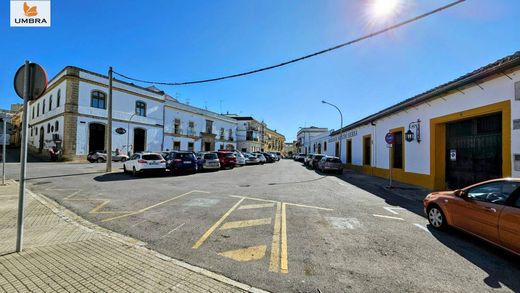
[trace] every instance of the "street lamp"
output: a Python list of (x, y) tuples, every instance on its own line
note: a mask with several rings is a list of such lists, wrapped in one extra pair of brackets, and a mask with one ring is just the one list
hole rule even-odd
[(340, 130), (339, 147), (339, 158), (341, 159), (342, 138), (343, 134), (343, 116), (341, 110), (335, 105), (330, 103), (323, 100), (322, 101), (323, 104), (327, 104), (337, 109), (340, 115)]

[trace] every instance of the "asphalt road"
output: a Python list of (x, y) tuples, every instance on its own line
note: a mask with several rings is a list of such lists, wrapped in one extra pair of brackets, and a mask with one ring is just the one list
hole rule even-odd
[[(104, 164), (31, 163), (28, 167), (29, 187), (35, 192), (46, 195), (91, 221), (106, 228), (145, 241), (151, 249), (222, 274), (257, 287), (276, 292), (325, 292), (365, 291), (391, 292), (414, 291), (520, 291), (520, 263), (519, 258), (458, 231), (439, 232), (431, 229), (422, 215), (420, 202), (395, 195), (375, 192), (368, 176), (362, 184), (349, 172), (341, 176), (320, 174), (302, 167), (300, 163), (287, 160), (263, 166), (249, 166), (222, 171), (183, 176), (133, 177), (121, 173), (103, 174)], [(17, 164), (8, 164), (8, 177), (17, 177)]]

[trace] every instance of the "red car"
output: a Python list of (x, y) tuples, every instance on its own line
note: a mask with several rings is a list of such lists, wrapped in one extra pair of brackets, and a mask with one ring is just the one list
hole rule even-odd
[(232, 169), (236, 166), (237, 162), (236, 156), (235, 156), (233, 152), (229, 151), (219, 151), (215, 153), (217, 153), (220, 163), (222, 169), (228, 168)]

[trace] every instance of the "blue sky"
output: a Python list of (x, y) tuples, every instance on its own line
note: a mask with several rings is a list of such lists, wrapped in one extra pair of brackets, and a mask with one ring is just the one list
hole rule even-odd
[[(228, 1), (99, 1), (74, 1), (52, 0), (52, 28), (9, 28), (9, 1), (1, 1), (0, 10), (0, 108), (8, 108), (10, 104), (20, 102), (12, 87), (14, 71), (27, 59), (42, 64), (51, 78), (67, 65), (73, 65), (105, 74), (110, 65), (120, 72), (143, 79), (166, 81), (188, 81), (235, 73), (273, 64), (329, 47), (382, 27), (384, 22), (375, 22), (368, 12), (370, 0), (310, 0), (272, 1), (268, 0)], [(286, 136), (288, 141), (294, 139), (299, 126), (317, 126), (339, 129), (339, 116), (334, 108), (319, 103), (323, 99), (336, 104), (343, 110), (346, 125), (383, 108), (448, 81), (520, 49), (520, 22), (515, 12), (520, 11), (520, 0), (469, 0), (454, 8), (393, 32), (305, 61), (256, 75), (208, 84), (161, 88), (182, 101), (211, 110), (255, 116)], [(394, 20), (402, 20), (451, 2), (428, 0), (400, 0), (404, 2)]]

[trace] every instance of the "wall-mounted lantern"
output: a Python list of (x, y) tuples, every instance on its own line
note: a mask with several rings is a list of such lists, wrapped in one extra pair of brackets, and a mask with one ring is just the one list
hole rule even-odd
[[(412, 122), (409, 124), (409, 128), (407, 132), (405, 134), (405, 138), (407, 142), (412, 142), (415, 138), (419, 144), (421, 141), (420, 128), (420, 124), (421, 120), (419, 119), (418, 118), (416, 122)], [(415, 133), (411, 130), (414, 129), (415, 129)]]

